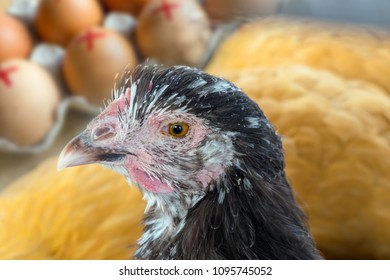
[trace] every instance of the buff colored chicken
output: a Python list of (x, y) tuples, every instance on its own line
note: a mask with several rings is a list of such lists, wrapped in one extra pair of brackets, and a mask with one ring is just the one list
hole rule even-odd
[(303, 64), (316, 69), (325, 69), (346, 78), (359, 79), (373, 83), (382, 87), (390, 93), (390, 35), (376, 29), (361, 27), (354, 27), (347, 25), (325, 23), (306, 20), (294, 20), (286, 18), (269, 18), (244, 25), (221, 45), (213, 57), (207, 68), (209, 72), (216, 73), (259, 66), (273, 66), (295, 64)]
[(136, 188), (130, 188), (124, 178), (111, 171), (98, 166), (77, 167), (59, 173), (56, 168), (57, 158), (53, 158), (43, 163), (35, 170), (16, 181), (0, 194), (0, 259), (128, 259), (132, 257), (136, 242), (142, 231), (141, 225), (144, 209), (144, 203), (140, 194)]
[(370, 259), (390, 259), (390, 79), (390, 40), (384, 35), (340, 27), (336, 33), (335, 26), (305, 23), (283, 19), (259, 21), (244, 26), (222, 44), (207, 69), (211, 73), (229, 79), (240, 87), (259, 104), (283, 138), (287, 167), (286, 171), (299, 199), (309, 215), (310, 228), (319, 248), (327, 258)]

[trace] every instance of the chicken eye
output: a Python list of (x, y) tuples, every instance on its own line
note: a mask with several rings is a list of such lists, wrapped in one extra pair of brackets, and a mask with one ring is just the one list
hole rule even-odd
[(169, 134), (175, 137), (177, 137), (181, 138), (185, 136), (188, 132), (189, 128), (188, 124), (180, 122), (179, 123), (175, 123), (169, 124), (169, 131), (168, 129)]

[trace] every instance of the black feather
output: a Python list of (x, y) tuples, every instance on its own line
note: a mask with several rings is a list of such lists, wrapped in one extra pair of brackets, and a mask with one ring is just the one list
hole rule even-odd
[[(172, 110), (188, 107), (188, 112), (206, 120), (209, 125), (216, 127), (222, 132), (233, 132), (232, 141), (237, 159), (234, 165), (228, 168), (218, 181), (211, 183), (209, 190), (201, 200), (186, 213), (184, 226), (174, 237), (164, 236), (159, 239), (149, 242), (147, 250), (138, 251), (137, 258), (167, 259), (171, 258), (176, 259), (316, 259), (320, 257), (306, 226), (305, 216), (296, 203), (292, 190), (288, 184), (284, 170), (285, 165), (281, 140), (259, 106), (234, 85), (224, 80), (205, 73), (199, 70), (186, 67), (176, 67), (165, 69), (158, 66), (143, 65), (137, 68), (132, 75), (134, 81), (138, 81), (137, 91), (150, 92), (160, 89), (165, 85), (170, 85), (160, 96), (155, 108), (168, 108)], [(137, 94), (135, 98), (139, 105), (138, 118), (142, 119), (147, 113), (147, 106), (155, 96), (151, 94)], [(145, 220), (152, 219), (159, 214), (157, 209), (152, 209)], [(130, 87), (129, 80), (123, 77), (122, 87)], [(172, 94), (186, 98), (176, 99), (169, 99)], [(254, 126), (252, 119), (258, 121)], [(151, 229), (147, 224), (145, 231)]]

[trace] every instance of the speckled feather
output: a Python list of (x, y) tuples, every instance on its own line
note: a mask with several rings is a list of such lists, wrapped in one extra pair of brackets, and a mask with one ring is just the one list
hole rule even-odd
[[(124, 71), (113, 90), (113, 98), (99, 116), (90, 122), (85, 130), (65, 147), (59, 159), (59, 168), (83, 164), (99, 163), (115, 170), (137, 185), (142, 192), (147, 203), (144, 233), (138, 241), (139, 248), (134, 257), (141, 259), (312, 259), (320, 257), (306, 228), (304, 215), (297, 205), (284, 173), (284, 160), (281, 142), (274, 129), (256, 103), (249, 99), (238, 87), (227, 81), (205, 73), (197, 69), (181, 66), (166, 68), (155, 65), (140, 65), (133, 71)], [(185, 123), (189, 130), (179, 138), (167, 132), (167, 127), (176, 123)]]
[[(206, 188), (199, 186), (199, 181), (195, 180), (193, 185), (188, 185), (188, 181), (176, 182), (173, 193), (163, 194), (153, 194), (144, 190), (145, 198), (149, 203), (145, 224), (145, 233), (139, 241), (140, 247), (135, 257), (143, 259), (311, 259), (320, 257), (306, 228), (304, 216), (296, 204), (284, 172), (284, 161), (281, 143), (273, 128), (256, 103), (251, 100), (234, 85), (222, 79), (209, 75), (198, 70), (182, 66), (165, 69), (158, 66), (143, 65), (137, 68), (133, 73), (125, 72), (120, 79), (114, 92), (114, 99), (119, 98), (128, 88), (132, 88), (129, 103), (129, 110), (121, 112), (121, 122), (125, 121), (123, 125), (131, 125), (135, 122), (144, 122), (151, 114), (161, 114), (165, 112), (194, 115), (202, 120), (202, 124), (211, 132), (194, 149), (193, 158), (167, 158), (171, 165), (180, 166), (183, 172), (191, 173), (195, 170), (200, 170), (214, 157), (226, 158), (223, 174), (211, 181)], [(214, 143), (219, 147), (206, 147), (213, 138), (219, 138)]]

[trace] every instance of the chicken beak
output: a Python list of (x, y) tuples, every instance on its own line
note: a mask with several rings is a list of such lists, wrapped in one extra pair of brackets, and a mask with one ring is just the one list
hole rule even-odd
[(60, 171), (68, 167), (83, 165), (87, 164), (96, 163), (97, 160), (96, 151), (93, 147), (87, 144), (82, 139), (84, 134), (80, 134), (80, 135), (71, 140), (63, 149), (59, 157), (57, 165), (57, 169)]
[[(105, 147), (104, 143), (99, 143), (99, 141), (92, 141), (90, 131), (86, 130), (77, 136), (68, 143), (63, 149), (59, 157), (57, 165), (57, 169), (60, 171), (68, 167), (90, 164), (112, 164), (110, 165), (120, 164), (127, 154), (132, 154), (124, 151), (115, 150), (115, 148), (111, 148)], [(111, 136), (106, 134), (99, 134), (102, 138)]]

